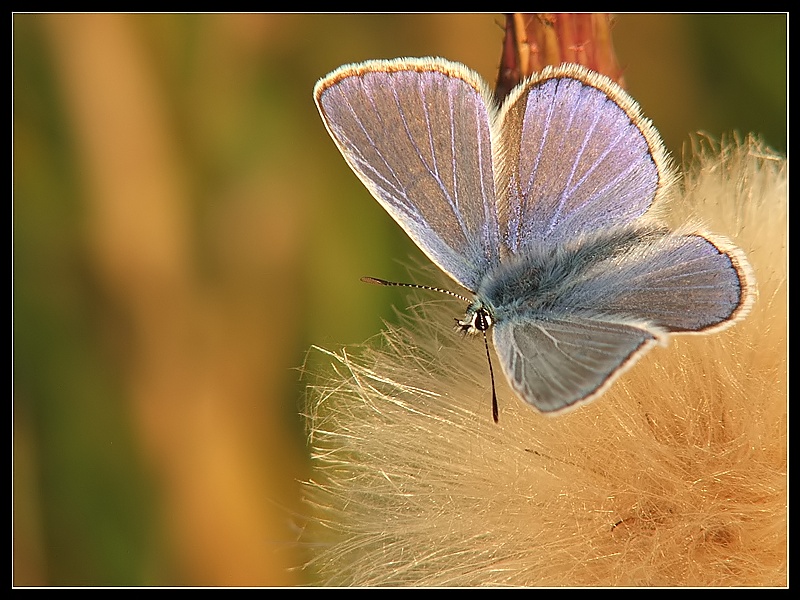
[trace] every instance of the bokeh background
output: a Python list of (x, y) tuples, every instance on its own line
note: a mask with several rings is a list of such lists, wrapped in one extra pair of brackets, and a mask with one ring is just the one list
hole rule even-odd
[[(310, 94), (316, 80), (341, 64), (374, 58), (437, 55), (465, 63), (494, 83), (503, 33), (501, 15), (13, 15), (13, 584), (20, 585), (293, 585), (310, 583), (300, 567), (310, 547), (301, 537), (305, 517), (297, 482), (309, 476), (302, 416), (306, 371), (322, 370), (325, 356), (308, 350), (314, 344), (333, 349), (366, 341), (407, 302), (405, 293), (360, 284), (362, 274), (406, 281), (408, 266), (425, 260), (350, 172), (323, 128)], [(691, 133), (758, 133), (777, 150), (786, 152), (787, 15), (621, 15), (615, 16), (614, 42), (627, 85), (679, 161)]]

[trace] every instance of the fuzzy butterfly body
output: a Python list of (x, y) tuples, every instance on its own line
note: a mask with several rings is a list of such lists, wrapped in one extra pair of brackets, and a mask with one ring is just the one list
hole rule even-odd
[(384, 208), (436, 265), (472, 294), (472, 301), (459, 325), (466, 332), (491, 330), (493, 344), (512, 389), (525, 401), (545, 413), (559, 412), (595, 398), (653, 345), (666, 343), (670, 333), (706, 333), (724, 328), (745, 315), (753, 299), (753, 281), (744, 254), (723, 238), (692, 230), (672, 232), (647, 212), (675, 179), (662, 140), (633, 100), (611, 80), (574, 64), (548, 68), (513, 89), (500, 107), (495, 104), (492, 92), (477, 74), (460, 64), (429, 58), (367, 62), (341, 67), (318, 82), (313, 94), (326, 127), (350, 167)]

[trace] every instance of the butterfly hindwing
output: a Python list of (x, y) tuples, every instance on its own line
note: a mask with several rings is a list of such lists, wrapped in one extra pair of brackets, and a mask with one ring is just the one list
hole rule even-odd
[(635, 323), (621, 323), (578, 318), (564, 315), (559, 317), (508, 320), (495, 325), (493, 337), (502, 368), (514, 391), (524, 400), (542, 412), (557, 412), (582, 402), (587, 402), (600, 394), (623, 372), (660, 338)]
[(685, 235), (668, 232), (662, 229), (633, 229), (630, 236), (635, 241), (605, 252), (599, 248), (615, 237), (611, 234), (596, 236), (588, 251), (597, 258), (574, 272), (568, 285), (564, 285), (553, 309), (567, 314), (609, 316), (613, 318), (648, 323), (657, 329), (669, 332), (700, 332), (723, 328), (745, 315), (752, 301), (753, 285), (748, 266), (741, 252), (722, 238), (699, 233)]

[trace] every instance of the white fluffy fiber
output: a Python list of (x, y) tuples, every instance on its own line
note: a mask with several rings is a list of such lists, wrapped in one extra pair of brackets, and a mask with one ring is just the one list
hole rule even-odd
[(683, 182), (684, 191), (670, 204), (669, 220), (701, 220), (708, 230), (728, 237), (745, 251), (755, 272), (759, 295), (749, 317), (727, 330), (707, 336), (676, 336), (667, 347), (654, 349), (596, 401), (562, 417), (544, 417), (519, 401), (497, 375), (500, 423), (492, 422), (490, 385), (482, 338), (460, 338), (451, 326), (464, 308), (455, 301), (437, 298), (408, 310), (404, 323), (362, 347), (329, 354), (333, 368), (309, 387), (308, 422), (313, 471), (305, 489), (310, 513), (306, 541), (313, 554), (307, 568), (318, 585), (431, 586), (779, 586), (787, 584), (787, 334), (786, 162), (752, 139), (718, 145), (699, 141)]

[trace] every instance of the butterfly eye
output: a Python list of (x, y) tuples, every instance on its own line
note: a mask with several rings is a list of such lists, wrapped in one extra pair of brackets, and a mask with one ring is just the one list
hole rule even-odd
[(473, 320), (473, 326), (476, 330), (481, 331), (487, 331), (492, 324), (492, 319), (490, 314), (487, 309), (481, 307), (475, 314)]

